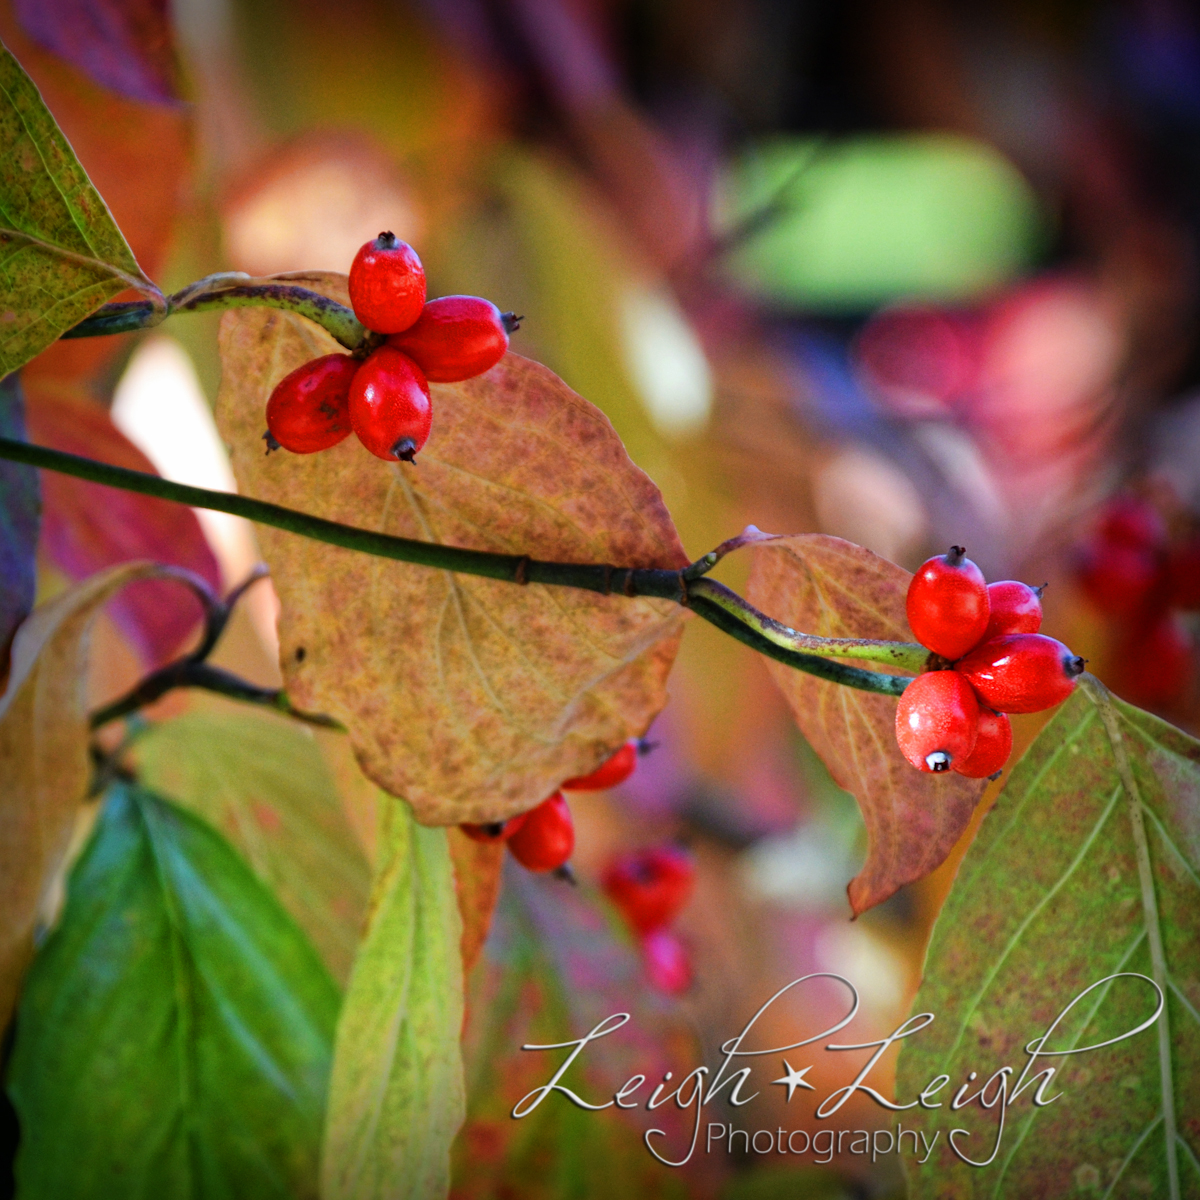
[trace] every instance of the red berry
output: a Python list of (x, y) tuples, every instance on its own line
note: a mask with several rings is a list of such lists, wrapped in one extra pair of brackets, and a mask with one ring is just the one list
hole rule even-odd
[(420, 316), (426, 297), (426, 278), (420, 259), (412, 248), (389, 232), (383, 232), (375, 239), (364, 244), (356, 255), (349, 272), (349, 293), (354, 313), (367, 328), (382, 334), (400, 333), (412, 326)]
[(1163, 567), (1160, 556), (1156, 551), (1144, 546), (1098, 540), (1084, 550), (1077, 568), (1077, 577), (1086, 596), (1101, 611), (1116, 617), (1130, 617), (1148, 602), (1163, 580)]
[(987, 585), (981, 572), (960, 547), (955, 546), (945, 555), (931, 558), (920, 567), (910, 583), (906, 603), (909, 624), (918, 642), (953, 662), (976, 645), (984, 635), (989, 620), (989, 603)]
[(980, 706), (975, 746), (967, 757), (954, 762), (951, 767), (956, 773), (973, 778), (989, 778), (1001, 770), (1011, 754), (1013, 741), (1011, 725), (1007, 716)]
[(374, 352), (358, 370), (350, 387), (349, 412), (351, 424), (363, 445), (375, 455), (383, 459), (411, 461), (427, 440), (432, 425), (432, 411), (429, 389), (423, 374), (407, 355), (386, 346)]
[(639, 752), (639, 739), (630, 739), (614, 754), (589, 774), (567, 780), (561, 785), (564, 790), (586, 791), (604, 790), (618, 785), (630, 777), (636, 768)]
[(530, 811), (521, 827), (508, 841), (508, 848), (519, 863), (531, 871), (542, 872), (555, 870), (565, 864), (573, 851), (575, 838), (573, 822), (569, 808), (561, 792), (556, 793)]
[(695, 879), (695, 867), (691, 856), (679, 847), (661, 846), (622, 856), (608, 865), (601, 878), (601, 886), (636, 933), (645, 934), (669, 924), (684, 906), (691, 895)]
[(1076, 677), (1084, 671), (1084, 660), (1075, 655), (1061, 642), (1040, 634), (1015, 634), (987, 640), (958, 662), (955, 668), (970, 684), (984, 703), (997, 711), (1012, 713), (1031, 713), (1051, 707), (1066, 699), (1074, 689)]
[(350, 356), (341, 353), (327, 355), (303, 364), (280, 381), (273, 390), (266, 406), (268, 439), (295, 453), (313, 453), (336, 445), (352, 431), (348, 411), (349, 389), (360, 364)]
[(1140, 627), (1122, 639), (1117, 648), (1111, 678), (1112, 687), (1121, 696), (1132, 703), (1153, 708), (1169, 708), (1181, 702), (1186, 696), (1194, 670), (1192, 643), (1186, 628), (1170, 614), (1165, 614), (1146, 626)]
[(1131, 495), (1121, 495), (1110, 500), (1106, 506), (1098, 528), (1098, 536), (1105, 542), (1137, 548), (1159, 548), (1165, 542), (1166, 530), (1163, 518), (1155, 507), (1141, 498)]
[(990, 612), (988, 625), (982, 640), (988, 640), (994, 637), (1012, 633), (1037, 633), (1041, 625), (1043, 615), (1039, 590), (1017, 581), (1000, 581), (987, 586)]
[(1170, 602), (1177, 607), (1189, 611), (1200, 610), (1200, 535), (1196, 535), (1170, 552), (1167, 565)]
[(949, 769), (955, 761), (967, 758), (975, 743), (979, 711), (977, 698), (966, 680), (954, 670), (926, 672), (913, 680), (901, 694), (897, 709), (895, 726), (897, 742), (904, 757), (915, 767), (924, 772), (940, 773)]
[(670, 995), (676, 995), (688, 990), (692, 981), (692, 969), (687, 949), (676, 935), (666, 930), (659, 930), (648, 935), (642, 942), (642, 955), (648, 981), (658, 990)]
[(524, 824), (529, 814), (523, 813), (503, 821), (480, 824), (465, 823), (459, 826), (460, 830), (469, 838), (478, 842), (489, 843), (503, 842), (509, 840)]
[(422, 369), (430, 382), (457, 382), (484, 373), (501, 360), (508, 347), (510, 330), (517, 328), (512, 313), (504, 314), (488, 300), (470, 296), (447, 296), (426, 303), (416, 323), (402, 333), (390, 337), (389, 343), (409, 355)]

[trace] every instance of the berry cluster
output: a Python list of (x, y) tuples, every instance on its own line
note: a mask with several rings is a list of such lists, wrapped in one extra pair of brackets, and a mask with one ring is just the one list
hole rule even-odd
[(639, 756), (648, 746), (638, 739), (630, 739), (613, 755), (588, 775), (567, 780), (553, 795), (532, 809), (502, 822), (482, 824), (464, 824), (459, 826), (467, 836), (482, 842), (504, 842), (516, 860), (530, 871), (543, 872), (564, 869), (574, 848), (575, 838), (572, 816), (563, 791), (603, 791), (624, 782), (634, 771)]
[(1071, 693), (1085, 663), (1061, 643), (1038, 632), (1042, 618), (1040, 591), (1013, 580), (988, 585), (978, 567), (956, 545), (945, 555), (929, 559), (915, 574), (907, 593), (907, 617), (914, 634), (941, 662), (911, 682), (900, 697), (896, 718), (896, 736), (900, 750), (912, 765), (925, 772), (953, 771), (972, 778), (994, 777), (1002, 768), (1013, 748), (1011, 727), (1006, 713), (1033, 713), (1060, 703)]
[(678, 845), (664, 845), (627, 854), (612, 861), (602, 875), (601, 886), (639, 940), (647, 977), (656, 988), (670, 994), (680, 993), (690, 986), (692, 974), (687, 948), (668, 927), (690, 899), (695, 881), (695, 864), (690, 854)]
[(1114, 625), (1115, 633), (1109, 682), (1122, 696), (1134, 703), (1159, 707), (1177, 705), (1186, 695), (1194, 671), (1192, 638), (1178, 614), (1200, 610), (1200, 534), (1171, 541), (1164, 518), (1152, 504), (1136, 496), (1124, 495), (1110, 500), (1091, 539), (1080, 548), (1075, 573), (1085, 595)]
[(349, 290), (354, 313), (368, 329), (387, 338), (364, 358), (334, 353), (306, 363), (281, 380), (271, 394), (266, 408), (268, 452), (281, 447), (297, 453), (313, 453), (335, 446), (353, 431), (368, 450), (382, 459), (412, 461), (429, 436), (433, 418), (429, 382), (459, 382), (489, 370), (504, 354), (519, 320), (480, 297), (450, 296), (426, 302), (426, 281), (422, 264), (412, 248), (386, 231), (360, 249), (350, 269)]

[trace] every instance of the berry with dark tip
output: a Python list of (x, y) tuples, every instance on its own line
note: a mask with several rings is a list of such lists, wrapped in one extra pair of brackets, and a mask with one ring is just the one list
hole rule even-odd
[(478, 297), (457, 295), (440, 298), (427, 302), (415, 324), (403, 332), (389, 337), (389, 344), (409, 355), (421, 368), (430, 382), (457, 382), (482, 374), (498, 363), (508, 349), (510, 329), (517, 327), (512, 313), (503, 313), (488, 300)]
[(983, 703), (999, 712), (1026, 713), (1041, 711), (1065, 700), (1073, 692), (1077, 678), (1084, 670), (1085, 662), (1060, 642), (1041, 634), (1013, 634), (991, 639), (978, 646), (955, 665), (955, 671), (968, 681)]
[(393, 348), (385, 346), (374, 352), (358, 369), (350, 388), (349, 415), (352, 427), (364, 446), (382, 459), (411, 461), (428, 439), (432, 423), (432, 409), (428, 385), (421, 370), (408, 356)]
[(307, 454), (327, 449), (339, 443), (352, 432), (349, 411), (349, 393), (360, 364), (350, 355), (335, 353), (305, 363), (283, 378), (273, 389), (266, 408), (268, 431), (264, 436), (269, 452), (280, 447), (296, 453)]
[(895, 724), (897, 743), (904, 757), (922, 772), (939, 773), (949, 770), (955, 762), (969, 757), (975, 743), (979, 713), (979, 705), (975, 693), (964, 677), (954, 670), (926, 672), (910, 682), (899, 698)]
[(618, 785), (630, 777), (636, 768), (639, 752), (639, 739), (630, 739), (615, 753), (589, 774), (567, 780), (561, 785), (564, 790), (585, 791), (604, 790)]
[(426, 278), (420, 259), (410, 246), (387, 231), (360, 248), (353, 261), (349, 275), (349, 295), (355, 315), (368, 329), (381, 334), (399, 334), (419, 320), (426, 297)]
[(972, 778), (990, 778), (997, 774), (1003, 767), (1011, 754), (1013, 741), (1011, 723), (1006, 715), (981, 706), (979, 712), (976, 741), (972, 750), (968, 756), (952, 763), (951, 769), (961, 775)]
[(557, 792), (528, 813), (522, 826), (507, 842), (509, 850), (521, 865), (534, 872), (554, 871), (565, 864), (573, 851), (575, 838), (573, 822), (570, 810), (561, 792)]
[(990, 614), (987, 586), (981, 571), (965, 554), (963, 547), (953, 546), (947, 554), (928, 559), (917, 571), (909, 585), (906, 600), (907, 617), (913, 633), (921, 644), (950, 661), (956, 660), (975, 646), (985, 634)]
[(988, 585), (989, 619), (983, 640), (1012, 633), (1035, 633), (1039, 631), (1042, 621), (1041, 588), (1035, 589), (1019, 581), (1007, 580)]

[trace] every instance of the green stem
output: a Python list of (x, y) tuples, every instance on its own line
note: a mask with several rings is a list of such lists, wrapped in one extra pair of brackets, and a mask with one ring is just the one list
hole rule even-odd
[(257, 279), (241, 273), (221, 273), (196, 282), (156, 304), (148, 301), (110, 303), (103, 306), (82, 322), (63, 334), (63, 339), (110, 335), (155, 327), (170, 315), (249, 306), (264, 306), (297, 313), (320, 325), (348, 350), (357, 350), (370, 343), (374, 337), (357, 319), (352, 310), (311, 289), (280, 279)]
[(393, 536), (341, 524), (267, 502), (177, 483), (166, 479), (12, 439), (0, 438), (0, 457), (117, 488), (201, 508), (224, 512), (332, 545), (398, 561), (519, 584), (535, 583), (570, 587), (599, 593), (662, 598), (692, 608), (697, 615), (762, 653), (795, 668), (844, 685), (889, 695), (898, 695), (909, 682), (905, 677), (863, 670), (827, 660), (827, 656), (868, 658), (874, 645), (880, 660), (896, 665), (912, 665), (903, 656), (907, 644), (819, 638), (797, 634), (764, 615), (718, 583), (687, 577), (687, 571), (541, 561), (525, 556), (492, 553)]

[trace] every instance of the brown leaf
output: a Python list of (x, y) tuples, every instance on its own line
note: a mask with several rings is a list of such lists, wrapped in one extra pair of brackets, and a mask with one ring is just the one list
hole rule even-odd
[[(193, 510), (183, 506), (46, 471), (42, 473), (43, 509), (41, 545), (53, 563), (73, 579), (83, 579), (114, 563), (140, 559), (168, 562), (194, 571), (219, 591), (221, 586), (220, 569)], [(113, 424), (107, 411), (71, 386), (34, 379), (26, 385), (26, 423), (32, 442), (151, 474), (159, 474), (143, 453)], [(197, 600), (172, 583), (160, 579), (138, 582), (115, 598), (111, 612), (123, 634), (138, 648), (147, 665), (161, 665), (176, 653), (202, 615)]]
[[(849, 901), (856, 915), (888, 898), (900, 887), (933, 871), (945, 858), (966, 827), (986, 784), (956, 775), (926, 775), (915, 770), (899, 753), (894, 734), (896, 699), (832, 684), (773, 661), (766, 665), (789, 702), (799, 726), (840, 786), (856, 795), (868, 832), (868, 855), (862, 870), (848, 886)], [(912, 641), (905, 615), (905, 596), (911, 575), (867, 550), (838, 538), (814, 534), (786, 538), (757, 547), (747, 595), (751, 603), (792, 628), (822, 636)]]
[(458, 905), (463, 927), (461, 942), (464, 975), (470, 972), (487, 938), (499, 896), (505, 853), (504, 843), (486, 843), (473, 840), (456, 828), (448, 832), (448, 843), (453, 864)]
[[(373, 558), (264, 528), (259, 538), (281, 601), (281, 661), (289, 694), (299, 706), (329, 713), (347, 725), (363, 770), (388, 791), (406, 799), (424, 824), (496, 821), (528, 808), (552, 792), (563, 779), (592, 769), (627, 737), (641, 734), (666, 701), (665, 680), (676, 652), (683, 612), (670, 602), (602, 596), (572, 589), (516, 585)], [(434, 386), (434, 432), (415, 466), (384, 464), (351, 438), (318, 455), (262, 454), (264, 403), (275, 383), (302, 362), (338, 349), (321, 329), (291, 314), (249, 308), (224, 314), (221, 329), (223, 376), (216, 418), (245, 493), (345, 523), (424, 540), (546, 559), (676, 569), (688, 561), (656, 487), (629, 459), (606, 417), (541, 365), (510, 354), (491, 372), (462, 384)], [(343, 276), (309, 277), (336, 299), (346, 299)]]
[(83, 684), (90, 626), (98, 610), (111, 595), (128, 582), (161, 573), (153, 564), (131, 563), (98, 574), (36, 610), (18, 629), (12, 648), (12, 665), (7, 688), (0, 700), (0, 1029), (8, 1022), (25, 967), (32, 956), (34, 928), (49, 887), (65, 854), (78, 807), (86, 791), (89, 771), (87, 718)]

